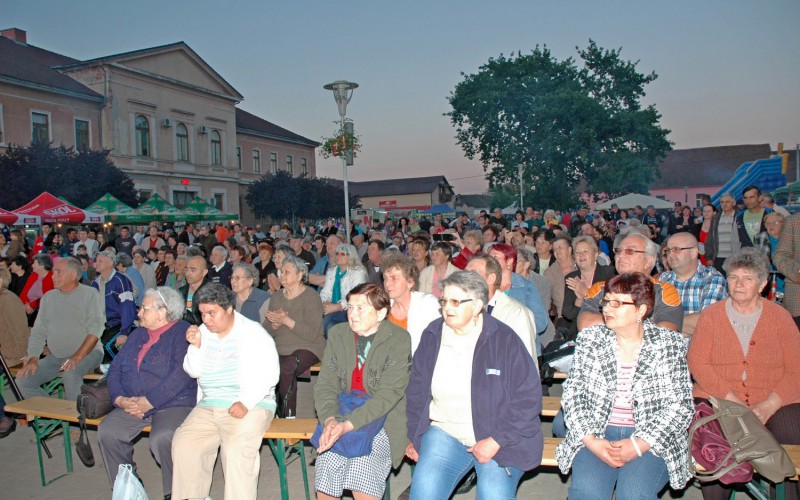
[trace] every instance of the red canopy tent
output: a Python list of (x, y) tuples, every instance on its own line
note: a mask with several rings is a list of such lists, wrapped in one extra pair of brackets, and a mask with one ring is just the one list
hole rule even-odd
[(81, 209), (46, 192), (44, 192), (24, 206), (13, 211), (21, 215), (32, 215), (41, 217), (42, 222), (58, 223), (79, 224), (100, 223), (104, 222), (104, 215)]
[(7, 211), (0, 208), (0, 223), (8, 225), (25, 225), (23, 224), (40, 225), (41, 220), (38, 216), (30, 215), (25, 215)]

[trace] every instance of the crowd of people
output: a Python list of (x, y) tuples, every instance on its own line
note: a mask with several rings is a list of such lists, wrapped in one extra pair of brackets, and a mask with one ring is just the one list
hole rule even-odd
[[(41, 385), (60, 375), (68, 399), (77, 397), (84, 374), (105, 366), (114, 408), (99, 427), (100, 446), (112, 486), (117, 464), (133, 463), (133, 441), (150, 425), (150, 448), (161, 469), (164, 498), (206, 498), (218, 452), (224, 469), (226, 498), (256, 498), (261, 439), (273, 418), (297, 416), (297, 376), (321, 362), (313, 397), (319, 423), (315, 483), (318, 498), (339, 498), (347, 489), (357, 498), (383, 498), (387, 475), (405, 458), (418, 464), (407, 496), (413, 499), (447, 499), (462, 481), (477, 483), (477, 498), (514, 498), (522, 475), (542, 462), (543, 436), (539, 419), (544, 389), (538, 374), (542, 353), (553, 342), (575, 340), (577, 347), (553, 430), (563, 440), (555, 453), (562, 472), (571, 472), (569, 498), (654, 498), (666, 485), (680, 491), (690, 479), (686, 433), (697, 403), (713, 395), (749, 406), (782, 443), (800, 445), (800, 215), (784, 215), (755, 186), (748, 186), (739, 210), (734, 196), (722, 195), (719, 210), (707, 200), (698, 208), (677, 204), (669, 214), (658, 213), (652, 206), (594, 212), (583, 206), (573, 213), (527, 208), (507, 220), (499, 209), (471, 216), (387, 219), (370, 225), (355, 220), (348, 233), (335, 221), (248, 227), (240, 224), (82, 228), (57, 229), (46, 223), (32, 246), (18, 230), (0, 240), (0, 348), (10, 365), (21, 363), (17, 381), (24, 396), (47, 395)], [(728, 498), (731, 485), (703, 484), (703, 498)], [(0, 416), (0, 438), (14, 431), (15, 420)], [(787, 498), (798, 498), (796, 482), (786, 487)]]

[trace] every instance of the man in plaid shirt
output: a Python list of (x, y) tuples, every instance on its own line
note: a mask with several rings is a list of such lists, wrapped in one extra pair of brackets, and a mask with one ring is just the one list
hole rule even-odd
[(709, 266), (703, 266), (698, 259), (699, 254), (697, 239), (692, 233), (680, 232), (671, 236), (667, 242), (668, 262), (671, 270), (661, 274), (660, 280), (672, 284), (679, 292), (684, 313), (682, 332), (685, 337), (690, 338), (693, 333), (700, 313), (708, 306), (728, 296), (726, 280), (719, 271)]
[(800, 325), (800, 213), (795, 213), (785, 219), (784, 225), (779, 240), (777, 248), (773, 255), (773, 262), (778, 271), (785, 275), (785, 294), (783, 305), (795, 319), (796, 324)]

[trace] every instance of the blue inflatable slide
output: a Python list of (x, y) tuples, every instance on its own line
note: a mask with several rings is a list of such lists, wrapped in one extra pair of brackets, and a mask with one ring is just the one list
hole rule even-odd
[(773, 155), (768, 159), (761, 159), (750, 162), (743, 163), (736, 171), (732, 179), (725, 184), (717, 193), (712, 196), (711, 203), (717, 206), (719, 205), (719, 198), (724, 194), (729, 192), (739, 201), (742, 197), (744, 188), (751, 185), (757, 186), (763, 192), (771, 192), (778, 188), (786, 186), (786, 176), (782, 172), (782, 155)]

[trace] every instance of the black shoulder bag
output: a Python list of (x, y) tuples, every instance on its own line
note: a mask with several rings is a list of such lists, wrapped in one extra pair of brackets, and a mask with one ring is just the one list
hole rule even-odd
[(76, 446), (76, 451), (83, 464), (88, 467), (93, 467), (95, 463), (92, 449), (88, 439), (88, 435), (86, 429), (86, 420), (99, 418), (111, 412), (113, 408), (108, 387), (107, 379), (105, 377), (97, 381), (81, 385), (81, 391), (76, 401), (76, 404), (79, 415), (80, 436)]

